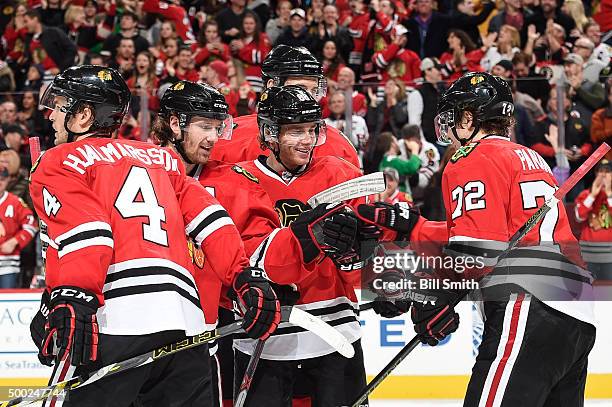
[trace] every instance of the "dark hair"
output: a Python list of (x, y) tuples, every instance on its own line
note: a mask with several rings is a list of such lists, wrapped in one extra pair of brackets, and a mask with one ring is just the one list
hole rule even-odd
[(480, 130), (488, 134), (496, 134), (504, 136), (508, 136), (511, 130), (515, 125), (516, 121), (514, 117), (505, 117), (503, 118), (498, 118), (490, 120), (480, 123)]
[(200, 30), (198, 37), (198, 44), (202, 47), (206, 45), (207, 44), (206, 39), (205, 33), (206, 29), (210, 26), (216, 26), (217, 28), (218, 34), (219, 32), (219, 24), (214, 20), (209, 20), (205, 22)]
[(261, 31), (261, 23), (257, 14), (251, 10), (247, 10), (243, 15), (241, 22), (240, 29), (240, 38), (245, 38), (245, 33), (243, 27), (243, 23), (246, 18), (250, 17), (254, 19), (255, 23), (255, 30), (253, 36), (253, 40), (255, 44), (258, 44), (259, 42)]
[(523, 52), (517, 52), (512, 59), (512, 64), (515, 65), (522, 63), (526, 65), (526, 66), (530, 66), (530, 65), (532, 61), (532, 56)]
[(376, 138), (375, 143), (371, 145), (365, 160), (364, 161), (364, 173), (372, 173), (378, 171), (379, 166), (384, 156), (390, 148), (393, 141), (393, 134), (390, 132), (382, 132)]
[(472, 51), (476, 49), (477, 47), (476, 45), (471, 38), (465, 31), (457, 29), (453, 29), (449, 31), (449, 35), (454, 35), (460, 39), (461, 43), (465, 48), (465, 52), (467, 53)]
[(12, 125), (7, 125), (4, 129), (4, 135), (6, 135), (9, 133), (19, 133), (22, 138), (25, 134), (25, 130), (19, 125), (14, 124)]
[(121, 16), (121, 18), (126, 17), (130, 17), (133, 21), (138, 22), (139, 22), (139, 18), (137, 14), (128, 10), (124, 10)]
[(405, 124), (401, 129), (399, 134), (398, 139), (408, 139), (414, 137), (418, 137), (420, 138), (421, 131), (420, 130), (420, 126), (415, 124)]
[(338, 44), (334, 39), (327, 39), (324, 43), (321, 49), (321, 60), (325, 59), (324, 58), (323, 53), (323, 49), (327, 42), (332, 42), (336, 47), (336, 55), (332, 60), (325, 73), (326, 78), (331, 78), (338, 69), (340, 65), (344, 64), (344, 60), (340, 54)]
[(40, 23), (41, 19), (41, 16), (38, 10), (29, 10), (23, 15), (30, 18), (34, 18), (38, 20)]
[[(151, 52), (147, 50), (146, 50), (139, 52), (136, 58), (141, 55), (142, 55), (146, 56), (149, 62), (149, 67), (147, 71), (147, 83), (153, 86), (154, 81), (156, 77), (155, 70), (155, 58)], [(134, 76), (138, 78), (138, 72), (136, 68), (134, 71)]]

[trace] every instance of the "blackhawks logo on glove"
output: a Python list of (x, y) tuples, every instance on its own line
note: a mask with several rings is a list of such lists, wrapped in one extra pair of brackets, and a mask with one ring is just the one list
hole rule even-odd
[(284, 200), (280, 200), (275, 203), (275, 210), (279, 217), (280, 223), (282, 227), (287, 227), (294, 221), (303, 213), (311, 209), (310, 206), (295, 199), (286, 199)]

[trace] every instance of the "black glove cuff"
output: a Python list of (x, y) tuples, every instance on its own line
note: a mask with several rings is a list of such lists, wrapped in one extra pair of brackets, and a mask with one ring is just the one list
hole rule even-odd
[(96, 295), (89, 291), (79, 287), (71, 286), (61, 286), (53, 289), (50, 294), (49, 308), (52, 309), (57, 305), (63, 303), (79, 304), (90, 309), (95, 313), (100, 306)]

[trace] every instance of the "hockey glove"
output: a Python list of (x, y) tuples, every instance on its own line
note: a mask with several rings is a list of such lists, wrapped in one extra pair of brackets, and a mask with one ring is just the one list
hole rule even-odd
[(280, 304), (276, 294), (263, 270), (257, 268), (247, 267), (236, 278), (233, 284), (233, 289), (229, 291), (230, 298), (238, 302), (243, 310), (243, 322), (242, 327), (250, 338), (265, 340), (275, 331), (280, 322)]
[(457, 330), (459, 323), (459, 315), (455, 312), (454, 307), (461, 297), (460, 293), (448, 290), (411, 290), (409, 296), (412, 300), (412, 304), (411, 317), (414, 324), (415, 332), (420, 336), (421, 342), (434, 346), (436, 345), (448, 335)]
[(397, 203), (393, 205), (383, 202), (377, 202), (373, 204), (362, 204), (358, 206), (357, 211), (360, 217), (366, 221), (397, 232), (397, 240), (406, 241), (410, 239), (410, 234), (418, 221), (419, 215), (417, 210), (411, 209), (406, 202)]
[(96, 361), (98, 357), (98, 325), (96, 317), (96, 312), (99, 307), (99, 303), (96, 295), (79, 287), (61, 286), (51, 290), (49, 306), (50, 310), (45, 328), (45, 336), (42, 348), (42, 353), (45, 358), (55, 357), (56, 362), (70, 359), (71, 365), (78, 366), (87, 364)]
[(404, 314), (409, 311), (411, 305), (410, 301), (402, 300), (390, 301), (379, 297), (374, 301), (373, 305), (373, 309), (375, 313), (385, 318), (393, 318)]
[(339, 270), (349, 272), (355, 270), (362, 269), (373, 256), (378, 243), (381, 233), (380, 229), (375, 225), (365, 222), (360, 219), (357, 219), (358, 230), (353, 249), (341, 256), (332, 254), (330, 256)]
[(47, 317), (49, 313), (49, 302), (50, 296), (48, 291), (44, 289), (41, 299), (40, 308), (33, 318), (30, 324), (30, 331), (32, 339), (39, 351), (38, 356), (40, 362), (44, 365), (51, 366), (53, 362), (53, 358), (43, 356), (42, 351), (43, 342), (45, 338), (45, 326), (47, 321)]
[(303, 255), (304, 263), (310, 263), (319, 257), (323, 252), (330, 255), (341, 256), (353, 250), (354, 245), (357, 234), (357, 217), (344, 204), (320, 204), (316, 208), (302, 213), (290, 226), (292, 232), (299, 242)]

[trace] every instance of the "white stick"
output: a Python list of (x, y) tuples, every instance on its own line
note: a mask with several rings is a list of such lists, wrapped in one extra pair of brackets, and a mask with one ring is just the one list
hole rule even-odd
[(331, 187), (312, 196), (307, 202), (313, 208), (322, 203), (333, 203), (340, 202), (382, 192), (386, 189), (386, 184), (384, 174), (380, 172), (370, 174), (352, 179)]

